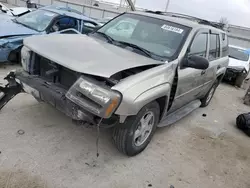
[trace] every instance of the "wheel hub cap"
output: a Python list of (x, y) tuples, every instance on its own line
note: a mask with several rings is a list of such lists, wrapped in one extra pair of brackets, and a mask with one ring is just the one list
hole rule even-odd
[(134, 142), (136, 146), (141, 146), (147, 139), (152, 131), (155, 119), (153, 112), (149, 111), (150, 112), (145, 113), (145, 115), (143, 116), (138, 124), (137, 128), (134, 135)]

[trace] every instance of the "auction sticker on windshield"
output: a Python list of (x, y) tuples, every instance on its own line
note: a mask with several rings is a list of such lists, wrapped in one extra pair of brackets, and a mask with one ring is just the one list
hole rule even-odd
[(171, 26), (167, 25), (164, 24), (161, 28), (165, 30), (170, 31), (181, 34), (183, 31), (183, 29)]

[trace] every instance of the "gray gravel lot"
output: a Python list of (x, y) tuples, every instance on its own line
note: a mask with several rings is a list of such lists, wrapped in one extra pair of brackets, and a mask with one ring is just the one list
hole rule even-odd
[[(146, 187), (167, 188), (172, 185), (176, 188), (215, 188), (219, 187), (228, 188), (250, 188), (250, 138), (235, 128), (235, 119), (238, 114), (250, 111), (250, 107), (243, 105), (241, 99), (244, 94), (244, 91), (222, 83), (218, 89), (210, 105), (206, 108), (198, 109), (187, 117), (170, 127), (158, 129), (152, 141), (146, 150), (138, 156), (129, 158), (119, 153), (111, 143), (111, 130), (101, 130), (100, 146), (100, 157), (96, 158), (96, 140), (97, 132), (95, 128), (90, 128), (73, 124), (70, 119), (47, 104), (40, 104), (30, 96), (26, 94), (21, 94), (14, 98), (0, 113), (0, 188), (93, 188), (142, 188)], [(17, 66), (0, 66), (0, 84), (4, 75), (10, 70)], [(16, 133), (20, 129), (24, 131), (23, 136)], [(208, 115), (204, 118), (202, 114)]]

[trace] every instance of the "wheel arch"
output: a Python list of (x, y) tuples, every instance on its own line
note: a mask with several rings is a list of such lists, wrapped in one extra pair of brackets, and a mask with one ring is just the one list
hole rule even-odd
[[(125, 119), (123, 120), (124, 122), (126, 118), (128, 116), (136, 115), (140, 110), (144, 106), (154, 101), (155, 101), (159, 104), (161, 116), (163, 115), (168, 104), (169, 95), (170, 95), (171, 86), (169, 83), (166, 83), (159, 85), (148, 90), (142, 93), (138, 96), (132, 101), (123, 101), (115, 113), (116, 114), (122, 116), (120, 117), (125, 117)], [(126, 100), (126, 98), (122, 98), (125, 100)]]
[(217, 74), (217, 79), (219, 82), (219, 84), (222, 80), (224, 76), (224, 74), (222, 73), (218, 75)]

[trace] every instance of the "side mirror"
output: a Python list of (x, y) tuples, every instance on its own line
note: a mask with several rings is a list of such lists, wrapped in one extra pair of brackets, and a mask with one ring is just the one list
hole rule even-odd
[(188, 67), (198, 69), (204, 70), (208, 68), (209, 66), (209, 62), (206, 58), (196, 55), (192, 55), (194, 56), (191, 56), (185, 59), (183, 63), (183, 67)]

